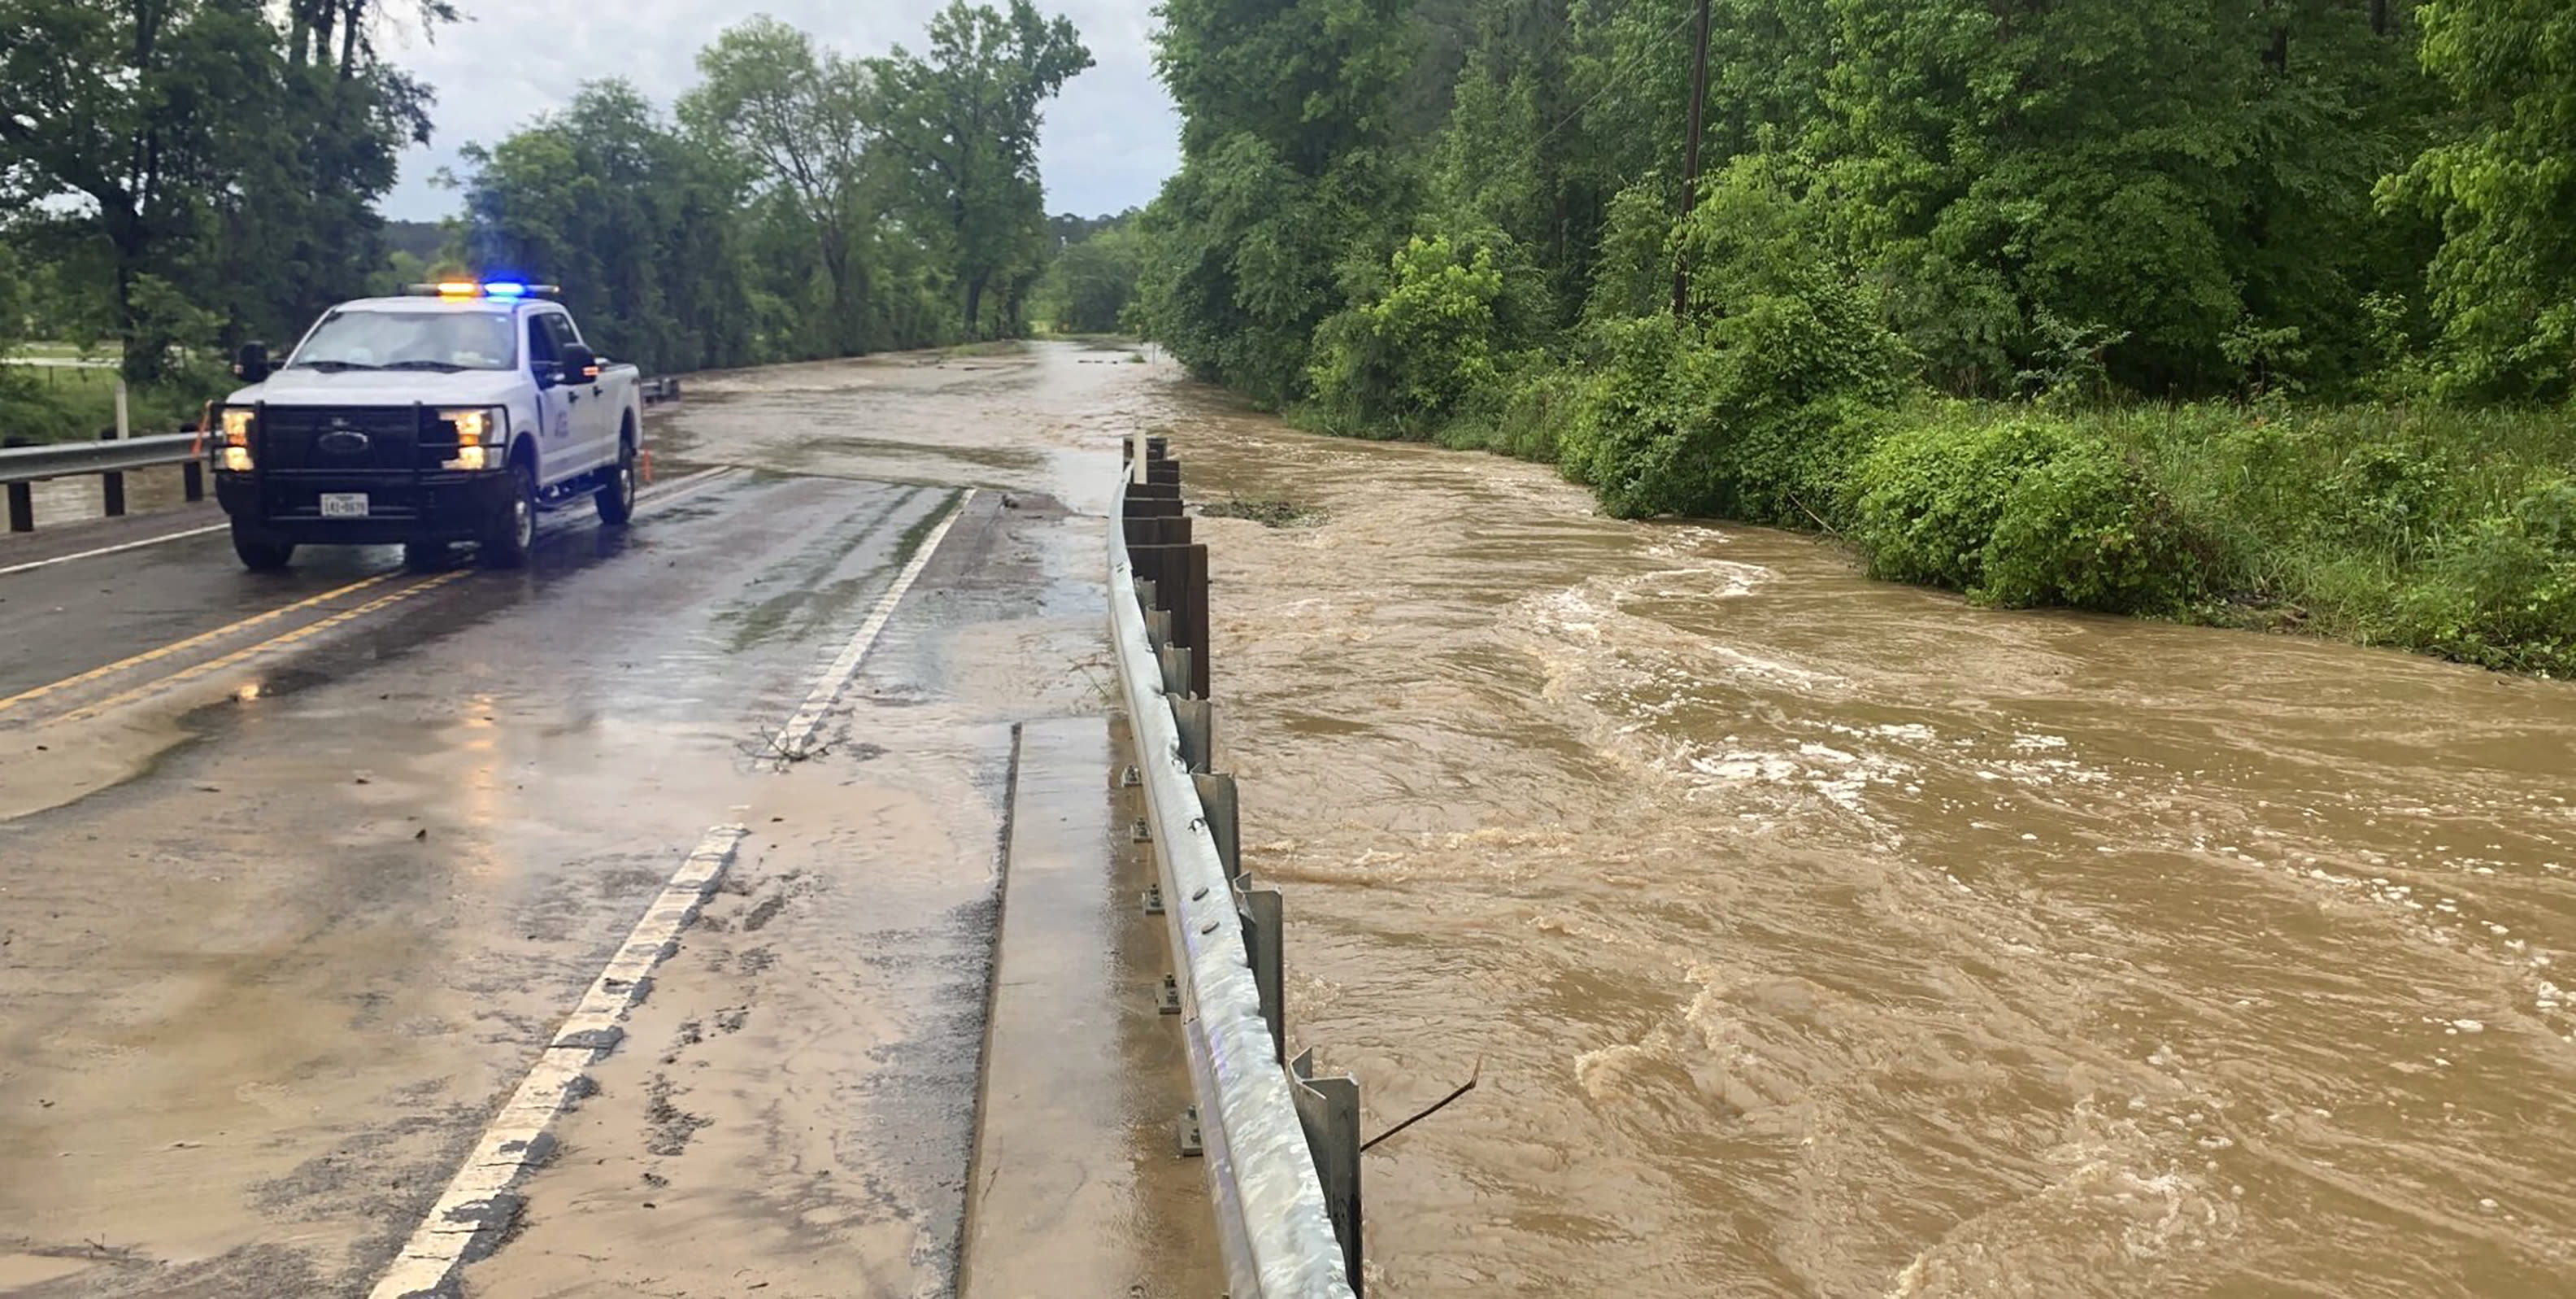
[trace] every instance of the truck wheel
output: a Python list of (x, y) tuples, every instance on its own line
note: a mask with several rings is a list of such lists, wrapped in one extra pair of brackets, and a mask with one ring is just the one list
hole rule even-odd
[(257, 572), (270, 572), (285, 569), (289, 564), (296, 548), (295, 543), (277, 540), (258, 530), (239, 521), (231, 523), (231, 540), (237, 555), (247, 569)]
[(599, 517), (604, 524), (618, 527), (627, 524), (632, 517), (637, 489), (637, 454), (632, 440), (621, 439), (619, 459), (612, 471), (609, 482), (595, 494), (594, 499)]
[(537, 509), (533, 464), (523, 459), (514, 463), (510, 469), (514, 490), (510, 499), (490, 524), (490, 530), (480, 542), (479, 559), (486, 568), (518, 568), (525, 565), (534, 545)]

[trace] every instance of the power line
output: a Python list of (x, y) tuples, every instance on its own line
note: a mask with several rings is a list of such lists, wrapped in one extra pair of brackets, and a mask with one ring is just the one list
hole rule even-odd
[(1614, 69), (1604, 87), (1569, 113), (1532, 145), (1533, 155), (1547, 142), (1582, 115), (1620, 84), (1625, 74), (1634, 70), (1651, 55), (1657, 45), (1676, 36), (1697, 17), (1696, 7), (1686, 5), (1681, 19), (1655, 41), (1648, 43), (1640, 53), (1625, 65)]

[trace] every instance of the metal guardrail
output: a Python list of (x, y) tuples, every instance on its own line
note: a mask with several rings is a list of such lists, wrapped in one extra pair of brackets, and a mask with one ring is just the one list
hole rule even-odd
[(198, 453), (199, 435), (186, 432), (87, 442), (72, 442), (19, 447), (0, 447), (0, 485), (5, 485), (8, 531), (18, 533), (34, 531), (32, 482), (94, 474), (103, 476), (103, 514), (111, 518), (125, 514), (124, 472), (175, 464), (185, 467), (184, 497), (193, 502), (204, 498), (204, 467)]
[(1233, 777), (1212, 772), (1214, 714), (1208, 697), (1206, 547), (1189, 544), (1177, 470), (1157, 438), (1147, 448), (1147, 480), (1125, 485), (1111, 511), (1109, 534), (1111, 631), (1137, 759), (1126, 783), (1141, 787), (1145, 807), (1139, 837), (1149, 838), (1159, 881), (1146, 906), (1164, 913), (1173, 961), (1161, 1009), (1181, 1015), (1196, 1106), (1182, 1121), (1182, 1150), (1202, 1155), (1233, 1299), (1358, 1299), (1361, 1288), (1358, 1083), (1347, 1077), (1314, 1078), (1312, 1052), (1286, 1060), (1282, 949), (1283, 907), (1278, 890), (1256, 888), (1241, 864)]
[(0, 485), (186, 463), (193, 458), (197, 435), (190, 432), (94, 442), (72, 442), (0, 448)]

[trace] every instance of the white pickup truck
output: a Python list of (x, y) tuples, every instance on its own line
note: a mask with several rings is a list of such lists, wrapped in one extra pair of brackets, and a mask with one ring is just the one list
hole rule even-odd
[(249, 384), (226, 399), (214, 424), (217, 489), (240, 561), (255, 571), (283, 568), (302, 544), (402, 544), (415, 567), (442, 564), (456, 542), (474, 543), (485, 566), (517, 567), (529, 559), (538, 513), (592, 499), (604, 524), (623, 525), (632, 513), (643, 446), (637, 369), (596, 356), (563, 306), (544, 299), (547, 287), (495, 282), (416, 286), (414, 296), (352, 300), (326, 312), (281, 365), (256, 343), (243, 347), (235, 372)]

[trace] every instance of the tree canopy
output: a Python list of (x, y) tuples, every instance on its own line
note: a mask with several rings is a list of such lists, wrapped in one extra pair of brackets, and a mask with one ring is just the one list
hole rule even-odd
[[(2032, 0), (1713, 0), (1702, 184), (1716, 186), (1744, 162), (1813, 215), (1819, 263), (1865, 288), (1933, 386), (1966, 396), (2026, 393), (2079, 358), (2126, 391), (2159, 396), (2367, 388), (2402, 355), (2457, 394), (2561, 396), (2576, 360), (2576, 10), (2521, 0)], [(1372, 310), (1402, 283), (1391, 259), (1417, 235), (1490, 260), (1532, 332), (1500, 344), (1579, 348), (1586, 327), (1656, 309), (1646, 263), (1674, 269), (1695, 0), (1166, 0), (1158, 65), (1183, 114), (1183, 166), (1144, 219), (1154, 243), (1146, 280), (1157, 332), (1200, 371), (1275, 403), (1316, 395), (1306, 351), (1332, 315)]]
[(0, 338), (38, 329), (78, 341), (115, 340), (131, 380), (213, 388), (219, 358), (243, 340), (293, 338), (329, 304), (432, 274), (499, 271), (561, 284), (589, 330), (612, 353), (662, 370), (829, 356), (1021, 332), (1030, 294), (1054, 250), (1035, 155), (1045, 105), (1092, 61), (1070, 22), (1017, 0), (1000, 9), (954, 0), (930, 21), (922, 52), (842, 53), (775, 19), (753, 16), (724, 32), (697, 55), (698, 84), (662, 103), (625, 81), (597, 81), (502, 139), (460, 149), (460, 213), (440, 231), (406, 224), (397, 248), (375, 207), (395, 182), (398, 152), (429, 137), (433, 94), (378, 53), (374, 36), (394, 17), (433, 33), (458, 15), (446, 0), (319, 0), (0, 0), (0, 269), (17, 268), (0, 300)]

